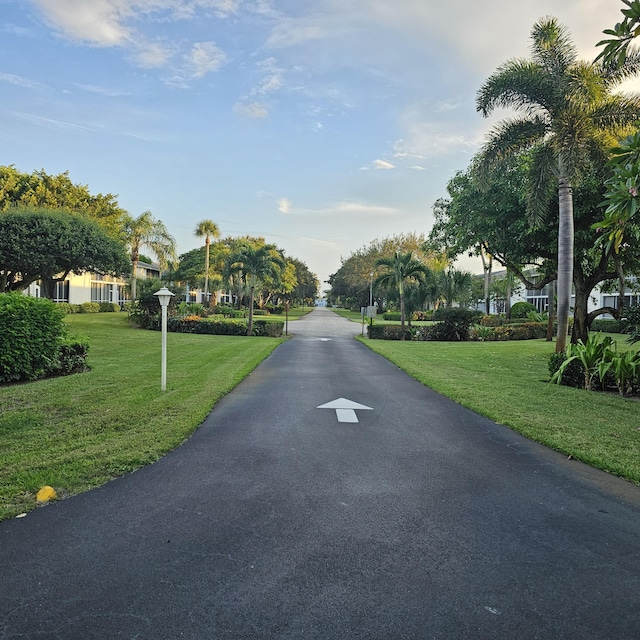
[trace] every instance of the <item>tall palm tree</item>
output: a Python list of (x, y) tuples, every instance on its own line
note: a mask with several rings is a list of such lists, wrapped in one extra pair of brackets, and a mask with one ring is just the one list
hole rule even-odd
[(501, 66), (483, 85), (477, 95), (477, 110), (487, 117), (497, 107), (513, 108), (517, 116), (502, 121), (493, 128), (481, 154), (481, 169), (490, 170), (506, 159), (525, 150), (531, 150), (531, 158), (528, 195), (528, 210), (534, 220), (541, 221), (557, 184), (559, 206), (558, 247), (558, 334), (555, 351), (564, 351), (566, 345), (573, 273), (573, 246), (574, 242), (572, 186), (576, 185), (582, 171), (593, 161), (602, 162), (606, 159), (606, 148), (613, 145), (640, 116), (640, 99), (611, 93), (619, 83), (637, 73), (640, 67), (640, 55), (633, 53), (619, 69), (609, 65), (579, 61), (573, 43), (564, 27), (554, 18), (545, 18), (534, 25), (532, 32), (531, 59), (514, 59)]
[(460, 302), (468, 298), (470, 293), (473, 280), (472, 274), (467, 271), (462, 271), (451, 268), (439, 272), (437, 280), (441, 300), (445, 301), (446, 307), (452, 307), (454, 302)]
[(375, 280), (374, 286), (380, 286), (393, 287), (398, 290), (400, 302), (401, 326), (401, 340), (405, 340), (405, 283), (411, 281), (423, 284), (429, 273), (428, 267), (418, 260), (413, 258), (412, 252), (402, 253), (396, 251), (393, 257), (382, 257), (376, 261), (376, 267), (386, 267), (387, 271), (378, 276)]
[(228, 273), (241, 274), (245, 282), (249, 287), (250, 298), (249, 307), (249, 317), (247, 335), (252, 335), (253, 329), (253, 310), (256, 286), (258, 281), (268, 276), (278, 278), (286, 267), (286, 262), (274, 244), (265, 244), (259, 245), (246, 241), (239, 244), (235, 252), (230, 256)]
[(206, 219), (199, 222), (194, 232), (197, 237), (205, 237), (205, 283), (204, 288), (205, 300), (208, 302), (209, 269), (210, 249), (211, 238), (218, 238), (220, 235), (220, 231), (218, 226), (214, 221)]
[(151, 250), (156, 257), (161, 267), (165, 267), (169, 259), (175, 259), (176, 253), (176, 241), (160, 220), (156, 220), (150, 211), (145, 211), (136, 218), (129, 217), (125, 222), (124, 228), (125, 240), (129, 248), (132, 265), (131, 290), (131, 298), (135, 301), (137, 292), (136, 287), (137, 268), (140, 257), (141, 248), (145, 247)]

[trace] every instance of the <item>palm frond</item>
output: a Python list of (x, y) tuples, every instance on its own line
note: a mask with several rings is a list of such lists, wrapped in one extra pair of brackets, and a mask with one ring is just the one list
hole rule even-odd
[(476, 173), (481, 184), (485, 183), (488, 175), (507, 160), (515, 155), (532, 147), (545, 137), (549, 129), (549, 125), (545, 118), (535, 117), (534, 118), (512, 119), (506, 119), (498, 123), (489, 134), (487, 143), (483, 146), (477, 157)]
[(504, 107), (524, 110), (529, 113), (544, 109), (549, 110), (552, 106), (551, 97), (553, 93), (548, 74), (543, 67), (531, 61), (519, 59), (514, 59), (499, 67), (497, 71), (488, 78), (478, 92), (476, 99), (476, 110), (486, 117), (496, 108)]
[(529, 187), (527, 197), (527, 212), (531, 225), (539, 225), (546, 216), (549, 204), (556, 190), (558, 174), (557, 152), (550, 140), (537, 146), (531, 154), (531, 161), (529, 169)]
[(577, 50), (566, 28), (555, 17), (546, 17), (537, 22), (532, 29), (531, 38), (532, 42), (531, 47), (533, 59), (555, 77), (559, 77), (565, 74), (567, 69), (577, 61)]

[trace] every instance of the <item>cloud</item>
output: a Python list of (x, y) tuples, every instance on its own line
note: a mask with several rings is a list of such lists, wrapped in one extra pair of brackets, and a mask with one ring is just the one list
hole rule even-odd
[(258, 102), (248, 103), (239, 103), (234, 104), (233, 111), (236, 115), (252, 119), (263, 119), (267, 118), (269, 114), (268, 109), (264, 104)]
[(37, 89), (41, 90), (50, 88), (45, 85), (22, 77), (17, 75), (12, 74), (0, 73), (0, 82), (2, 82), (19, 86), (32, 89)]
[(321, 216), (326, 217), (336, 216), (345, 217), (352, 217), (356, 218), (368, 216), (393, 216), (399, 214), (399, 210), (395, 208), (369, 204), (361, 202), (343, 200), (337, 201), (334, 205), (319, 209), (307, 209), (294, 207), (291, 201), (287, 198), (282, 198), (277, 201), (279, 211), (288, 215), (295, 215), (301, 217)]
[(185, 61), (184, 70), (188, 73), (191, 78), (201, 78), (207, 74), (220, 68), (226, 61), (226, 55), (212, 42), (200, 42), (194, 44), (190, 52), (184, 56)]
[(298, 239), (300, 242), (305, 244), (323, 249), (327, 249), (333, 251), (338, 251), (342, 249), (342, 247), (340, 244), (333, 242), (315, 238), (302, 237)]
[(118, 97), (122, 96), (129, 95), (128, 93), (122, 91), (110, 89), (94, 85), (79, 84), (78, 87), (79, 88), (86, 92), (101, 95), (108, 97)]
[(395, 167), (396, 166), (386, 161), (380, 159), (376, 159), (373, 164), (374, 168), (377, 169), (385, 170), (394, 169)]
[(292, 213), (291, 212), (291, 203), (289, 199), (287, 198), (282, 198), (277, 201), (278, 209), (281, 213), (286, 214)]

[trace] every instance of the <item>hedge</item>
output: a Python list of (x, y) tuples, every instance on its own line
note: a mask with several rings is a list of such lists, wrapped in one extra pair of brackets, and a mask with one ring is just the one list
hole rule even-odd
[[(402, 340), (402, 328), (397, 325), (379, 325), (368, 325), (367, 328), (368, 334), (371, 339), (396, 340)], [(412, 331), (405, 327), (405, 340), (412, 340)]]
[(63, 375), (85, 369), (88, 344), (85, 339), (67, 338), (63, 320), (64, 310), (50, 300), (30, 297), (19, 293), (0, 294), (0, 325), (3, 329), (0, 333), (0, 382), (30, 381), (57, 375)]
[[(215, 321), (196, 318), (174, 318), (167, 319), (167, 330), (172, 332), (215, 335), (246, 336), (247, 332), (247, 323), (242, 321), (228, 320)], [(281, 337), (284, 329), (284, 321), (253, 320), (253, 336)], [(157, 330), (161, 328), (160, 318), (154, 318), (147, 328)]]

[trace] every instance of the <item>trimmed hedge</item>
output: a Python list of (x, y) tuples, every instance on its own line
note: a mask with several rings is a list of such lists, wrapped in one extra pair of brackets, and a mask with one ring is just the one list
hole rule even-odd
[(100, 303), (94, 302), (84, 302), (79, 305), (79, 313), (96, 313), (100, 312)]
[[(396, 340), (402, 340), (402, 328), (397, 325), (379, 325), (368, 325), (367, 328), (368, 334), (371, 339)], [(412, 340), (412, 331), (405, 327), (405, 340)]]
[(382, 315), (383, 320), (388, 321), (401, 321), (401, 313), (397, 312), (387, 312)]
[(531, 303), (523, 301), (519, 301), (512, 305), (510, 312), (510, 319), (526, 319), (530, 311), (536, 312), (538, 311), (537, 307)]
[(608, 333), (625, 333), (629, 324), (627, 320), (603, 319), (594, 319), (589, 330), (593, 332), (598, 332), (600, 331)]
[(495, 340), (501, 341), (514, 340), (523, 340), (545, 338), (547, 327), (546, 323), (527, 322), (519, 324), (512, 324), (495, 327), (494, 332)]
[[(213, 321), (194, 317), (188, 318), (174, 318), (167, 319), (167, 330), (172, 332), (215, 335), (240, 336), (247, 336), (247, 323), (242, 321), (228, 320)], [(253, 320), (253, 336), (281, 337), (284, 329), (284, 321)], [(161, 330), (161, 318), (154, 318), (147, 328), (155, 330)]]
[(99, 312), (103, 313), (106, 312), (120, 312), (120, 307), (117, 303), (109, 302), (98, 302), (99, 308)]

